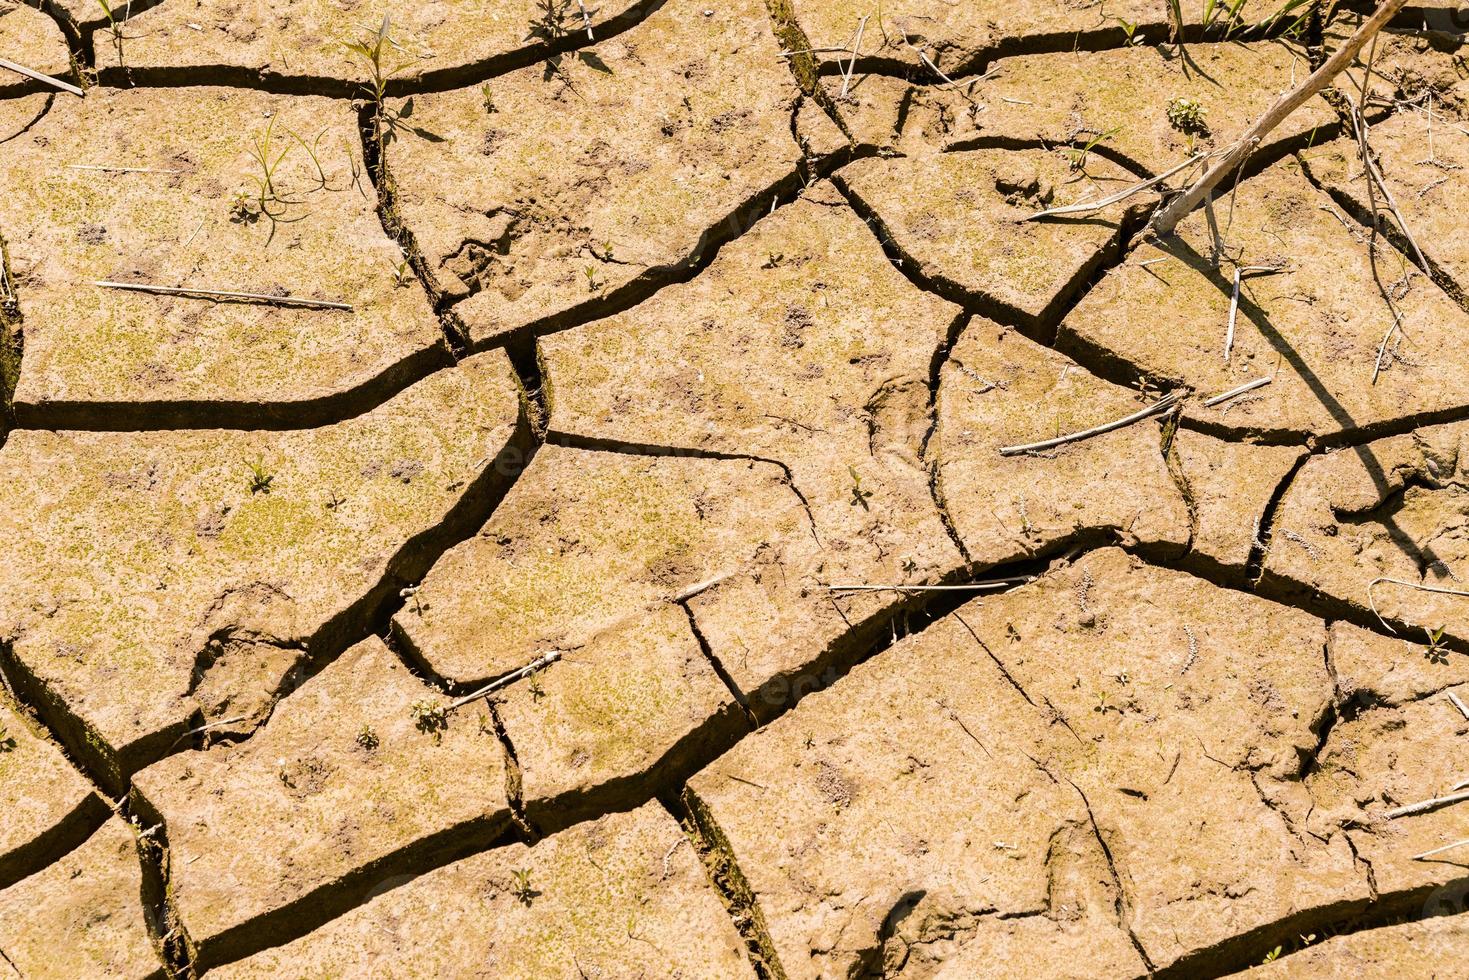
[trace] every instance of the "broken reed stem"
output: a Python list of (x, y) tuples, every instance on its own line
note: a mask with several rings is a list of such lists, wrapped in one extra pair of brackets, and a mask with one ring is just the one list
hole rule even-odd
[(844, 75), (843, 82), (839, 98), (845, 99), (847, 97), (851, 78), (859, 52), (861, 42), (868, 16), (864, 16), (860, 18), (850, 58)]
[(58, 89), (80, 97), (85, 97), (85, 93), (81, 88), (0, 57), (0, 67), (52, 86)]
[(1209, 153), (1200, 153), (1189, 159), (1158, 175), (1128, 187), (1103, 199), (1075, 204), (1044, 210), (1028, 216), (1020, 220), (1029, 221), (1058, 215), (1087, 213), (1101, 209), (1121, 201), (1158, 184), (1182, 170), (1208, 157)]
[[(1445, 693), (1447, 698), (1461, 714), (1465, 720), (1469, 720), (1469, 709), (1457, 695), (1452, 690)], [(1453, 789), (1463, 788), (1466, 784), (1461, 783)]]
[(1033, 443), (999, 448), (999, 453), (1003, 456), (1010, 456), (1039, 451), (1082, 440), (1130, 425), (1170, 408), (1183, 398), (1183, 392), (1172, 392), (1153, 404), (1125, 417), (1080, 432)]
[(1232, 146), (1195, 184), (1172, 200), (1154, 216), (1151, 227), (1160, 236), (1170, 235), (1180, 220), (1200, 205), (1207, 194), (1233, 170), (1258, 146), (1265, 136), (1303, 104), (1322, 90), (1355, 58), (1365, 44), (1379, 32), (1405, 4), (1407, 0), (1384, 0), (1373, 14), (1343, 45), (1300, 85), (1285, 94), (1240, 137)]
[(1396, 635), (1396, 631), (1382, 618), (1375, 605), (1374, 588), (1381, 583), (1393, 584), (1431, 593), (1463, 597), (1469, 597), (1469, 591), (1441, 588), (1388, 577), (1379, 577), (1371, 581), (1367, 588), (1367, 593), (1371, 610), (1382, 625), (1390, 632)]
[(1423, 860), (1435, 855), (1469, 844), (1469, 838), (1467, 838), (1413, 856), (1412, 860)]
[(451, 712), (528, 676), (559, 660), (562, 655), (560, 651), (552, 651), (537, 658), (521, 668), (493, 681), (472, 693), (453, 701), (445, 708), (445, 712)]
[(720, 584), (731, 577), (732, 573), (724, 573), (687, 587), (670, 597), (671, 601), (677, 605), (687, 601)]
[(1028, 583), (1034, 580), (1036, 576), (1016, 576), (1007, 578), (988, 580), (971, 583), (947, 585), (880, 585), (858, 584), (830, 584), (822, 587), (830, 591), (849, 591), (853, 592), (874, 591), (889, 591), (912, 592), (942, 591), (983, 590)]
[(1233, 285), (1223, 357), (1226, 365), (1229, 361), (1234, 340), (1241, 281), (1241, 269), (1237, 265), (1235, 269)]
[(139, 167), (133, 167), (98, 165), (68, 165), (67, 169), (82, 171), (89, 171), (115, 173), (147, 173), (173, 175), (183, 174), (183, 170)]
[(1387, 811), (1384, 815), (1385, 819), (1391, 820), (1423, 813), (1453, 804), (1469, 800), (1469, 791), (1464, 791), (1421, 801)]
[(201, 288), (175, 287), (157, 284), (121, 283), (106, 281), (93, 281), (93, 285), (105, 288), (161, 294), (214, 299), (243, 299), (260, 301), (285, 306), (352, 311), (354, 306), (346, 303), (288, 296), (276, 296), (268, 294)]
[(1255, 389), (1269, 384), (1273, 381), (1273, 377), (1263, 376), (1206, 400), (1202, 403), (1204, 407), (1213, 407), (1223, 402)]

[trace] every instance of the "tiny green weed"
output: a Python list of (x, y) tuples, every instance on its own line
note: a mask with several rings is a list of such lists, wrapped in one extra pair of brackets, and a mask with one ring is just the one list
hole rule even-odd
[(271, 493), (274, 475), (266, 469), (262, 457), (257, 457), (255, 461), (246, 464), (250, 472), (248, 483), (250, 495), (263, 494)]

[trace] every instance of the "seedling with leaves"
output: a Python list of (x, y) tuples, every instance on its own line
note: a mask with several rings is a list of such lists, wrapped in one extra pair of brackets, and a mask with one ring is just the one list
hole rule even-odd
[[(108, 25), (107, 30), (110, 36), (119, 67), (125, 68), (123, 49), (124, 35), (115, 13), (116, 7), (108, 0), (97, 0), (97, 4), (102, 10), (107, 20)], [(123, 9), (123, 17), (126, 18), (131, 5), (131, 0), (124, 0)]]
[(497, 112), (497, 109), (493, 99), (490, 83), (486, 82), (481, 85), (480, 89), (482, 100), (482, 104), (487, 114), (493, 114)]
[(380, 113), (389, 80), (409, 66), (407, 61), (390, 62), (391, 52), (398, 47), (391, 37), (391, 23), (389, 15), (385, 15), (379, 29), (375, 32), (370, 32), (355, 41), (343, 42), (343, 47), (365, 67), (369, 76), (366, 86), (370, 98)]
[(873, 496), (873, 492), (862, 489), (861, 479), (855, 468), (849, 465), (848, 470), (853, 480), (851, 505), (856, 506), (860, 505), (864, 511), (871, 511), (867, 500)]
[(583, 270), (587, 280), (589, 292), (596, 292), (600, 289), (602, 284), (598, 278), (598, 271), (595, 266), (586, 266)]
[(511, 872), (513, 877), (512, 892), (514, 897), (524, 905), (528, 907), (532, 904), (533, 899), (539, 894), (533, 887), (531, 883), (531, 873), (529, 869), (516, 869)]
[(7, 753), (15, 749), (17, 743), (15, 739), (9, 735), (6, 727), (0, 725), (0, 753)]
[(423, 699), (413, 703), (410, 707), (410, 713), (418, 731), (431, 735), (436, 743), (442, 742), (442, 734), (448, 727), (448, 709), (442, 704), (429, 699)]
[(1443, 642), (1447, 626), (1441, 626), (1433, 630), (1425, 629), (1429, 640), (1425, 653), (1428, 659), (1435, 664), (1443, 664), (1448, 662), (1448, 652)]
[(1207, 109), (1200, 101), (1183, 97), (1176, 97), (1169, 100), (1166, 109), (1167, 118), (1174, 129), (1189, 135), (1206, 135), (1210, 132), (1206, 119)]
[(393, 266), (395, 287), (400, 288), (405, 288), (412, 284), (414, 274), (410, 262), (405, 258)]
[(1145, 37), (1136, 34), (1138, 24), (1119, 17), (1113, 17), (1112, 20), (1116, 21), (1123, 31), (1125, 40), (1124, 46), (1132, 46), (1139, 45), (1145, 42)]
[(266, 469), (262, 457), (257, 457), (256, 460), (247, 464), (250, 474), (248, 485), (250, 495), (261, 494), (267, 494), (271, 492), (274, 475)]
[(1063, 148), (1063, 152), (1070, 161), (1070, 169), (1074, 172), (1084, 172), (1088, 161), (1089, 155), (1094, 148), (1121, 132), (1123, 128), (1119, 126), (1095, 135), (1080, 147), (1071, 147)]
[(528, 690), (532, 697), (534, 703), (538, 703), (545, 697), (546, 693), (540, 682), (539, 678), (536, 674), (532, 674), (528, 681)]
[(1262, 961), (1262, 965), (1271, 963), (1278, 959), (1282, 954), (1283, 950), (1282, 946), (1278, 945), (1266, 954)]
[(356, 736), (356, 744), (367, 751), (372, 751), (377, 749), (380, 744), (379, 738), (370, 725), (364, 724)]

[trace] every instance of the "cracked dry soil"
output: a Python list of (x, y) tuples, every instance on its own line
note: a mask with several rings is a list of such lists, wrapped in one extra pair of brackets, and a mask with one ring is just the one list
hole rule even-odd
[[(83, 97), (0, 72), (0, 977), (944, 977), (1458, 976), (1469, 952), (1469, 646), (1469, 256), (1469, 55), (1455, 2), (1411, 4), (1381, 39), (1371, 74), (1358, 64), (1261, 144), (1215, 202), (1157, 241), (1144, 228), (1168, 183), (1094, 215), (1025, 223), (1033, 211), (1102, 197), (1230, 140), (1355, 29), (1367, 3), (1215, 4), (1161, 0), (869, 4), (840, 0), (395, 0), (389, 3), (0, 0), (0, 56), (85, 88)], [(1365, 97), (1374, 156), (1407, 224), (1377, 228), (1347, 106)], [(1127, 416), (1171, 393), (1171, 409), (1077, 442), (1002, 454)]]

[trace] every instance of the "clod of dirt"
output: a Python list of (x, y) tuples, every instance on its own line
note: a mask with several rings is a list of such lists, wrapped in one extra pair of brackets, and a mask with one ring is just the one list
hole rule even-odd
[(111, 977), (141, 980), (162, 975), (162, 964), (150, 937), (146, 911), (139, 898), (144, 888), (135, 833), (118, 817), (108, 819), (84, 844), (44, 870), (0, 893), (0, 954), (8, 967), (23, 977)]
[[(333, 79), (368, 87), (372, 72), (366, 60), (343, 49), (348, 42), (374, 42), (385, 12), (391, 16), (389, 42), (385, 47), (382, 67), (399, 86), (456, 77), (472, 71), (487, 73), (523, 61), (548, 46), (591, 45), (638, 17), (644, 4), (636, 0), (581, 5), (563, 0), (487, 4), (473, 0), (404, 4), (336, 5), (304, 0), (205, 0), (190, 4), (160, 3), (132, 16), (124, 26), (121, 62), (135, 78), (171, 78), (224, 73), (243, 79), (301, 80), (324, 88)], [(105, 31), (95, 45), (99, 68), (119, 67), (118, 51)], [(87, 0), (60, 0), (64, 3), (87, 7)]]
[(746, 729), (745, 715), (698, 646), (684, 610), (668, 607), (604, 632), (526, 682), (513, 685), (498, 709), (520, 765), (526, 818), (541, 831), (647, 798), (654, 783), (649, 777), (659, 770), (686, 771), (694, 758), (711, 755), (713, 747), (732, 744)]
[(1367, 977), (1371, 976), (1436, 977), (1450, 976), (1459, 970), (1469, 949), (1469, 923), (1459, 913), (1463, 895), (1462, 888), (1446, 891), (1443, 905), (1430, 911), (1442, 916), (1332, 937), (1305, 949), (1276, 959), (1247, 974), (1253, 980), (1315, 980), (1322, 977)]
[[(1265, 583), (1272, 587), (1310, 594), (1372, 620), (1376, 614), (1397, 625), (1401, 636), (1426, 643), (1430, 631), (1446, 625), (1446, 638), (1463, 640), (1469, 636), (1461, 625), (1468, 599), (1448, 593), (1423, 591), (1413, 586), (1464, 591), (1461, 572), (1469, 555), (1466, 515), (1469, 511), (1469, 454), (1462, 451), (1469, 424), (1455, 422), (1315, 457), (1302, 467), (1279, 508), (1264, 565)], [(1380, 577), (1399, 581), (1371, 584)]]
[[(975, 150), (961, 153), (927, 154), (917, 158), (860, 160), (841, 171), (839, 179), (850, 190), (860, 211), (875, 218), (879, 231), (910, 271), (922, 281), (931, 281), (941, 294), (1029, 327), (1052, 324), (1063, 305), (1117, 247), (1121, 238), (1115, 212), (1106, 212), (1082, 221), (1023, 223), (1019, 220), (1048, 206), (1040, 188), (1051, 189), (1050, 205), (1060, 206), (1105, 196), (1137, 181), (1135, 177), (1093, 154), (1081, 174), (1072, 171), (1070, 163), (1060, 152)], [(1016, 194), (1015, 186), (1036, 188), (1035, 194)]]
[(1083, 536), (1111, 536), (1180, 553), (1189, 541), (1188, 512), (1163, 458), (1157, 421), (1150, 420), (1037, 454), (1001, 456), (1000, 449), (1078, 432), (1130, 415), (1145, 405), (1134, 393), (1092, 376), (1067, 358), (991, 321), (975, 318), (960, 337), (942, 371), (937, 407), (938, 423), (931, 450), (936, 466), (936, 484), (959, 536), (973, 561), (988, 566), (1051, 551), (1066, 541)]
[[(791, 134), (791, 110), (798, 95), (759, 0), (742, 0), (703, 17), (693, 0), (672, 0), (637, 27), (584, 55), (570, 55), (499, 77), (491, 83), (497, 112), (487, 116), (479, 87), (416, 97), (386, 152), (402, 220), (413, 230), (437, 290), (454, 302), (474, 344), (487, 344), (527, 324), (583, 316), (626, 287), (647, 283), (697, 262), (722, 241), (734, 237), (765, 210), (777, 185), (793, 184), (800, 151)], [(495, 222), (505, 214), (516, 219), (508, 241)], [(497, 130), (491, 154), (483, 153), (485, 131)], [(391, 110), (401, 115), (409, 105), (394, 103)]]
[[(441, 706), (447, 700), (415, 678), (376, 637), (354, 647), (283, 702), (263, 730), (241, 745), (173, 756), (137, 774), (133, 785), (146, 810), (161, 815), (169, 829), (172, 899), (197, 948), (197, 964), (207, 967), (300, 934), (299, 917), (320, 918), (343, 891), (362, 895), (397, 868), (408, 871), (404, 856), (427, 862), (436, 854), (493, 842), (510, 824), (501, 749), (493, 733), (484, 731), (473, 711), (459, 711), (430, 726), (413, 709), (425, 700)], [(374, 737), (365, 745), (364, 729)]]
[(1265, 532), (1256, 525), (1278, 487), (1307, 452), (1303, 447), (1258, 445), (1224, 441), (1192, 430), (1178, 429), (1172, 443), (1180, 479), (1190, 504), (1194, 523), (1191, 555), (1215, 568), (1243, 573), (1259, 538)]
[[(380, 224), (371, 187), (351, 146), (358, 138), (355, 115), (342, 103), (214, 88), (96, 91), (86, 99), (63, 99), (24, 136), (0, 145), (0, 181), (8, 190), (1, 220), (25, 315), (26, 348), (15, 402), (22, 421), (67, 426), (117, 425), (119, 417), (152, 428), (171, 407), (218, 403), (257, 407), (264, 419), (273, 403), (311, 403), (374, 385), (392, 390), (444, 356), (442, 331), (421, 291), (394, 288), (394, 267), (401, 255)], [(218, 289), (349, 303), (351, 312), (143, 293), (94, 286), (93, 280)], [(263, 170), (250, 158), (257, 140), (277, 166), (266, 190)], [(238, 194), (248, 220), (231, 220), (232, 201)], [(110, 172), (76, 167), (131, 167), (145, 172)]]
[[(1390, 346), (1391, 363), (1373, 383), (1374, 363), (1393, 314), (1375, 279), (1364, 230), (1333, 215), (1330, 198), (1314, 189), (1290, 160), (1240, 185), (1236, 199), (1214, 203), (1225, 245), (1224, 263), (1212, 264), (1213, 241), (1203, 209), (1186, 217), (1175, 236), (1145, 243), (1095, 286), (1059, 326), (1058, 346), (1127, 373), (1187, 386), (1202, 396), (1217, 395), (1265, 375), (1274, 381), (1243, 398), (1208, 407), (1196, 399), (1185, 408), (1185, 416), (1242, 433), (1332, 439), (1425, 414), (1461, 409), (1469, 400), (1459, 380), (1469, 366), (1469, 349), (1459, 340), (1469, 332), (1469, 316), (1435, 285), (1390, 252), (1380, 252), (1376, 271), (1403, 320), (1403, 331)], [(1243, 267), (1233, 343), (1225, 359), (1235, 265)]]
[[(1161, 42), (1168, 33), (1166, 5), (1150, 0), (1121, 0), (1102, 9), (1088, 4), (1042, 0), (999, 0), (954, 4), (938, 0), (915, 0), (883, 15), (846, 0), (794, 0), (794, 18), (816, 48), (846, 48), (846, 53), (824, 52), (819, 55), (828, 72), (844, 70), (861, 15), (874, 14), (866, 25), (859, 64), (869, 63), (890, 72), (906, 70), (929, 85), (943, 83), (934, 67), (951, 77), (973, 72), (992, 57), (1028, 50), (1072, 50), (1085, 37), (1089, 46), (1104, 38), (1117, 45), (1125, 39), (1119, 18), (1139, 26), (1135, 33)], [(1189, 24), (1197, 23), (1196, 10), (1185, 11)]]
[[(1287, 41), (1251, 43), (1188, 44), (1182, 54), (1172, 47), (1139, 46), (1094, 53), (1052, 53), (1001, 60), (974, 95), (987, 107), (980, 113), (967, 112), (968, 105), (956, 90), (936, 90), (929, 101), (947, 112), (953, 124), (929, 138), (950, 149), (976, 137), (1079, 147), (1095, 142), (1099, 153), (1115, 153), (1151, 173), (1160, 173), (1203, 151), (1213, 150), (1237, 136), (1268, 110), (1278, 97), (1311, 72), (1305, 49)], [(1337, 119), (1330, 105), (1319, 95), (1291, 115), (1255, 152), (1256, 160), (1271, 160), (1286, 146), (1307, 140), (1316, 128), (1333, 126)], [(1177, 99), (1200, 105), (1208, 124), (1206, 132), (1196, 125), (1182, 129), (1169, 117), (1169, 108)], [(920, 125), (936, 111), (935, 107), (915, 111), (914, 122)]]
[[(0, 453), (0, 525), (9, 549), (0, 577), (0, 620), (22, 671), (59, 701), (68, 746), (116, 780), (175, 744), (203, 697), (213, 707), (236, 695), (254, 703), (260, 691), (279, 691), (284, 663), (277, 657), (220, 658), (208, 652), (210, 641), (233, 635), (298, 651), (292, 661), (341, 648), (405, 563), (424, 562), (425, 548), (456, 507), (505, 477), (490, 466), (517, 431), (518, 404), (510, 368), (502, 354), (488, 354), (440, 372), (367, 414), (321, 429), (285, 432), (216, 431), (144, 433), (13, 432)], [(393, 462), (422, 460), (426, 474), (406, 485), (389, 474)], [(199, 527), (199, 514), (218, 514), (227, 505), (219, 532)]]
[(542, 448), (479, 534), (448, 552), (395, 617), (395, 627), (414, 653), (438, 675), (460, 684), (475, 684), (517, 669), (549, 649), (575, 650), (613, 627), (649, 620), (686, 590), (740, 572), (753, 565), (768, 542), (810, 538), (809, 517), (778, 466), (768, 463), (574, 450), (553, 445)]
[(531, 848), (516, 843), (427, 873), (381, 894), (305, 938), (211, 973), (232, 980), (318, 970), (374, 973), (381, 971), (447, 976), (487, 972), (495, 976), (523, 980), (564, 975), (568, 967), (588, 977), (672, 976), (752, 978), (739, 938), (705, 878), (700, 862), (677, 824), (654, 802), (631, 812), (609, 815), (547, 838)]
[(86, 780), (69, 764), (56, 744), (45, 737), (28, 717), (12, 709), (8, 698), (0, 693), (0, 811), (6, 815), (0, 826), (0, 888), (43, 868), (53, 857), (80, 843), (91, 830), (100, 824), (108, 811)]
[[(63, 34), (55, 21), (41, 11), (10, 0), (0, 0), (0, 50), (5, 58), (52, 77), (64, 78), (71, 72), (70, 58)], [(0, 99), (10, 98), (25, 90), (51, 92), (55, 90), (7, 70), (0, 69)]]

